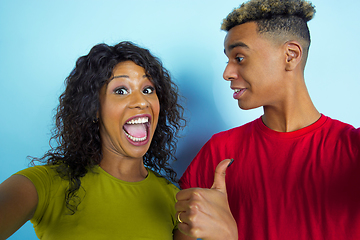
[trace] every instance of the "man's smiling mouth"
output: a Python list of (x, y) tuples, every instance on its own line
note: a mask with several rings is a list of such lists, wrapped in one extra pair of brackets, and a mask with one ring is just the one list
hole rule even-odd
[(238, 99), (246, 90), (246, 88), (240, 88), (236, 89), (232, 89), (234, 90), (233, 98), (235, 99)]

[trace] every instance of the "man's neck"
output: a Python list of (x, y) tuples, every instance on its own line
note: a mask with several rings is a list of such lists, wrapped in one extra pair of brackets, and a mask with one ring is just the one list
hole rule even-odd
[(275, 106), (264, 106), (264, 115), (262, 116), (262, 120), (266, 126), (275, 131), (282, 132), (290, 132), (298, 130), (308, 126), (314, 123), (320, 118), (321, 114), (317, 110), (313, 104), (305, 86), (301, 91), (293, 92), (288, 99), (284, 100), (284, 102), (280, 103)]

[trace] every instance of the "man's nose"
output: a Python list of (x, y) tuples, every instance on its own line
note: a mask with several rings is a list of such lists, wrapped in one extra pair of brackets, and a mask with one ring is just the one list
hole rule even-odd
[(238, 78), (238, 73), (237, 75), (236, 69), (232, 64), (228, 63), (223, 73), (223, 77), (226, 81), (230, 81)]

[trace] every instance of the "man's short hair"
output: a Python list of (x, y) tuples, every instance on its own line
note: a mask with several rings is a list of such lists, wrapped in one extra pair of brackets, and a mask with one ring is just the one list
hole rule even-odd
[(242, 4), (241, 4), (239, 8), (235, 8), (223, 21), (220, 29), (227, 31), (236, 26), (248, 22), (256, 22), (258, 26), (258, 33), (266, 33), (275, 37), (283, 35), (295, 37), (298, 40), (302, 42), (303, 48), (307, 51), (310, 44), (310, 35), (307, 22), (312, 19), (316, 11), (314, 6), (310, 2), (303, 0), (251, 0)]

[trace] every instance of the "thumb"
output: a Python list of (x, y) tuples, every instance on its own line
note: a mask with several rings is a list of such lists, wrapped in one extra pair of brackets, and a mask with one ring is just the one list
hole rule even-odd
[(226, 170), (229, 165), (233, 162), (233, 159), (225, 159), (218, 164), (215, 170), (214, 178), (214, 182), (211, 188), (212, 189), (216, 189), (224, 193), (226, 193), (226, 186), (225, 182)]

